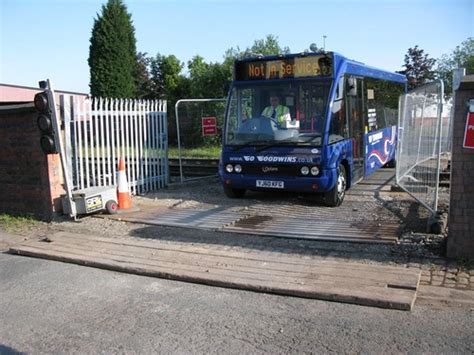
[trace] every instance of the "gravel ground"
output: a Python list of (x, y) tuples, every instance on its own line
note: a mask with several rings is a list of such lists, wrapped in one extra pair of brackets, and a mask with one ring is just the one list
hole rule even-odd
[(266, 193), (250, 192), (245, 199), (228, 199), (223, 195), (220, 185), (216, 179), (212, 179), (184, 185), (174, 185), (157, 193), (134, 197), (134, 203), (145, 208), (156, 207), (166, 207), (172, 209), (214, 207), (222, 206), (237, 209), (245, 209), (250, 212), (275, 215), (292, 213), (309, 217), (361, 221), (375, 221), (379, 223), (399, 223), (403, 232), (397, 244), (392, 245), (376, 244), (330, 242), (277, 238), (219, 232), (212, 232), (196, 229), (154, 226), (117, 221), (105, 218), (89, 217), (81, 218), (76, 222), (66, 220), (49, 223), (36, 223), (24, 226), (18, 233), (28, 238), (45, 236), (58, 230), (99, 235), (113, 238), (130, 237), (156, 239), (176, 244), (211, 244), (216, 246), (229, 247), (241, 250), (252, 249), (317, 256), (324, 258), (335, 258), (367, 263), (379, 263), (419, 268), (423, 270), (422, 284), (472, 289), (474, 285), (474, 268), (472, 262), (449, 260), (443, 257), (445, 240), (444, 236), (423, 233), (429, 213), (406, 194), (383, 191), (372, 191), (363, 185), (356, 185), (357, 189), (351, 190), (342, 206), (335, 208), (325, 207), (316, 197), (284, 193)]
[[(425, 233), (428, 212), (406, 193), (388, 191), (374, 184), (359, 184), (350, 189), (342, 206), (335, 208), (326, 207), (316, 196), (276, 192), (269, 193), (255, 192), (248, 192), (244, 199), (230, 199), (224, 196), (218, 180), (214, 178), (194, 182), (183, 185), (176, 184), (155, 193), (134, 197), (134, 203), (143, 208), (167, 208), (171, 209), (224, 207), (234, 210), (244, 210), (249, 213), (274, 216), (291, 214), (318, 219), (365, 221), (380, 223), (395, 223), (400, 225), (401, 234), (398, 243), (394, 244), (343, 243), (266, 237), (222, 232), (211, 232), (203, 230), (145, 225), (94, 217), (84, 217), (75, 222), (65, 219), (50, 223), (38, 222), (24, 225), (14, 232), (28, 238), (45, 236), (58, 230), (99, 235), (113, 238), (130, 237), (157, 239), (171, 243), (185, 243), (208, 244), (239, 249), (257, 249), (276, 252), (306, 254), (328, 258), (339, 258), (366, 263), (382, 263), (423, 269), (422, 283), (472, 289), (474, 285), (473, 271), (474, 263), (464, 260), (449, 260), (443, 257), (445, 246), (445, 236)], [(447, 204), (446, 197), (442, 203)]]

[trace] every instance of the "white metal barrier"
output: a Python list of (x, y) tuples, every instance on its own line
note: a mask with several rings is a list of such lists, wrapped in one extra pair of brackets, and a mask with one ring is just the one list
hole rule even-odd
[(434, 215), (438, 212), (439, 178), (441, 170), (441, 158), (443, 153), (450, 153), (450, 146), (452, 118), (451, 112), (452, 104), (444, 101), (444, 86), (442, 81), (438, 80), (415, 89), (400, 97), (399, 118), (398, 129), (399, 127), (397, 157), (396, 180), (398, 185), (410, 194)]
[(68, 163), (73, 175), (74, 186), (79, 189), (94, 186), (116, 185), (116, 175), (119, 158), (125, 159), (127, 177), (132, 194), (138, 194), (163, 188), (168, 184), (168, 143), (166, 101), (148, 100), (110, 99), (104, 98), (83, 99), (76, 97), (61, 96), (60, 101), (61, 111), (63, 118)]

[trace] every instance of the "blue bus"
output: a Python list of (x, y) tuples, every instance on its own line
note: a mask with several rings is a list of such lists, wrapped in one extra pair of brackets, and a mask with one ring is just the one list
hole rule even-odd
[(223, 133), (223, 144), (219, 168), (219, 174), (226, 196), (234, 198), (244, 197), (246, 190), (280, 190), (304, 193), (320, 193), (328, 206), (339, 206), (344, 199), (346, 190), (381, 167), (394, 162), (396, 144), (399, 95), (406, 91), (406, 78), (402, 75), (374, 68), (331, 52), (252, 57), (236, 61), (234, 67), (234, 76), (227, 101)]

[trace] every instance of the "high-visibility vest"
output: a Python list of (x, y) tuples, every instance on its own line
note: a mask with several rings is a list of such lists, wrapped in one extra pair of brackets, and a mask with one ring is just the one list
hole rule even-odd
[[(279, 105), (275, 108), (276, 112), (276, 116), (275, 118), (279, 124), (282, 124), (285, 120), (289, 121), (291, 120), (290, 115), (289, 108), (285, 106), (281, 105)], [(274, 108), (272, 106), (268, 106), (263, 110), (262, 115), (263, 116), (271, 118), (273, 111)]]

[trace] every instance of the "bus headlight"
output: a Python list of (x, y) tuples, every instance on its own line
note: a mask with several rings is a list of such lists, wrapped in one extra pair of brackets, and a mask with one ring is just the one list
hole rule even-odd
[(302, 175), (308, 175), (309, 173), (309, 168), (307, 166), (303, 166), (300, 171)]
[(235, 164), (234, 171), (237, 173), (241, 173), (242, 169), (241, 165), (237, 164), (236, 166)]
[(319, 173), (320, 172), (318, 167), (317, 166), (313, 166), (311, 169), (311, 173), (313, 176), (317, 176)]
[(233, 166), (231, 164), (227, 164), (226, 166), (226, 170), (228, 173), (232, 173), (233, 171)]

